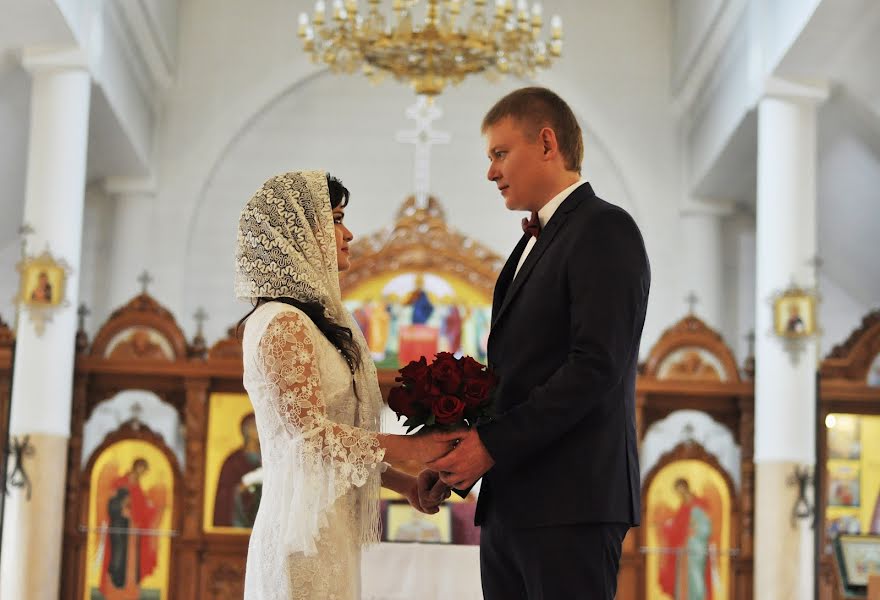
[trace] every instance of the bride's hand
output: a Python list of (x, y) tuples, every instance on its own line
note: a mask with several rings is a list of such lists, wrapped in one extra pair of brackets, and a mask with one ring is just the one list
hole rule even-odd
[(380, 442), (385, 451), (385, 460), (393, 465), (401, 464), (405, 462), (416, 461), (420, 466), (446, 455), (457, 445), (461, 432), (452, 432), (435, 432), (421, 433), (414, 435), (399, 435), (385, 434), (380, 436)]
[(455, 431), (450, 432), (435, 432), (421, 433), (410, 437), (413, 442), (410, 459), (418, 461), (422, 465), (435, 460), (445, 455), (455, 448), (460, 440), (461, 432)]

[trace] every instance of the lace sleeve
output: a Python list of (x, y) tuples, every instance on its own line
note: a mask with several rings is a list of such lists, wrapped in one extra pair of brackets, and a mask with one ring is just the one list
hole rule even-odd
[(285, 537), (288, 551), (313, 551), (317, 531), (326, 524), (326, 513), (337, 499), (354, 487), (362, 487), (380, 467), (384, 452), (379, 443), (377, 433), (333, 421), (328, 418), (321, 390), (321, 371), (316, 356), (311, 325), (300, 312), (287, 311), (276, 316), (268, 326), (259, 344), (259, 361), (267, 383), (268, 401), (276, 411), (289, 437), (289, 457), (285, 469), (287, 482), (283, 482), (285, 500), (292, 503), (288, 520), (292, 522)]

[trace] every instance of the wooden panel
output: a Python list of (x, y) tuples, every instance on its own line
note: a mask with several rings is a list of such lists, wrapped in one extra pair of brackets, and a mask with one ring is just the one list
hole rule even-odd
[(871, 575), (869, 579), (868, 588), (868, 595), (867, 600), (880, 600), (880, 574), (876, 575)]
[(239, 553), (230, 554), (218, 553), (206, 556), (204, 561), (200, 566), (200, 584), (201, 594), (199, 598), (205, 600), (224, 600), (243, 597), (245, 568), (246, 558)]

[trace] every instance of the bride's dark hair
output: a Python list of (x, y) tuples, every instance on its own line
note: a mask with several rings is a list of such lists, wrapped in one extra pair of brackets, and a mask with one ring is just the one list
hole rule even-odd
[[(362, 362), (360, 350), (353, 338), (351, 330), (333, 321), (326, 313), (325, 307), (317, 301), (306, 302), (287, 297), (270, 298), (266, 297), (260, 297), (255, 300), (254, 306), (238, 323), (236, 330), (239, 332), (246, 321), (258, 307), (268, 302), (280, 302), (295, 307), (307, 315), (315, 324), (321, 332), (339, 351), (347, 361), (352, 370), (360, 367)], [(350, 195), (349, 191), (338, 178), (327, 173), (327, 180), (332, 209), (348, 206)]]

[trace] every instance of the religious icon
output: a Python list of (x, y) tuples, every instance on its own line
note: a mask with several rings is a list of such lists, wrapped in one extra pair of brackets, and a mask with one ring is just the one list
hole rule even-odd
[(647, 539), (650, 550), (648, 554), (648, 598), (659, 600), (719, 600), (727, 598), (729, 586), (730, 496), (726, 483), (720, 473), (706, 463), (698, 460), (688, 459), (673, 462), (662, 468), (653, 479), (647, 494)]
[(69, 266), (62, 260), (55, 260), (47, 250), (40, 255), (23, 259), (18, 265), (20, 276), (20, 290), (16, 300), (19, 305), (29, 312), (38, 335), (42, 334), (46, 322), (50, 321), (52, 315), (56, 310), (69, 305), (66, 296), (66, 280), (70, 270)]
[(439, 507), (440, 511), (432, 515), (422, 513), (413, 508), (406, 502), (389, 502), (387, 509), (383, 530), (387, 542), (452, 543), (451, 508), (447, 504)]
[(860, 507), (860, 470), (859, 465), (836, 461), (828, 461), (828, 506)]
[(173, 470), (163, 451), (146, 441), (131, 439), (118, 442), (105, 449), (96, 460), (92, 471), (89, 506), (89, 532), (87, 552), (86, 598), (102, 598), (106, 600), (124, 600), (146, 598), (165, 600), (168, 594), (170, 550), (174, 479)]
[(37, 279), (37, 283), (30, 294), (30, 298), (31, 302), (38, 302), (47, 304), (51, 304), (53, 299), (52, 288), (48, 274), (45, 270), (43, 270), (38, 272)]
[(254, 412), (250, 412), (241, 419), (240, 426), (242, 437), (242, 445), (226, 457), (220, 470), (215, 498), (213, 524), (219, 526), (251, 528), (254, 523), (261, 496), (262, 486), (261, 453)]
[(796, 287), (791, 287), (775, 297), (773, 304), (774, 316), (774, 330), (777, 335), (787, 338), (804, 338), (816, 334), (816, 295)]
[(116, 359), (133, 359), (174, 360), (175, 356), (172, 345), (165, 336), (155, 329), (138, 326), (133, 326), (117, 333), (108, 343), (105, 353), (105, 358)]
[(486, 348), (491, 310), (491, 299), (466, 282), (452, 276), (431, 272), (391, 272), (379, 274), (367, 280), (345, 296), (344, 301), (365, 337), (374, 361), (379, 369), (396, 369), (422, 356), (431, 357), (438, 352), (450, 352), (457, 356), (469, 355), (480, 361), (486, 361)]
[(848, 594), (855, 594), (847, 597), (865, 597), (869, 577), (880, 573), (880, 536), (874, 535), (841, 535), (835, 541), (835, 552), (841, 577), (841, 583)]
[(658, 379), (665, 380), (716, 381), (724, 381), (728, 378), (723, 365), (714, 354), (702, 348), (696, 347), (686, 347), (678, 349), (666, 356), (658, 368)]
[(826, 418), (825, 423), (827, 431), (828, 455), (829, 459), (847, 459), (858, 460), (861, 456), (861, 420), (859, 416), (846, 414), (829, 414)]
[(212, 394), (209, 400), (205, 473), (205, 497), (203, 529), (207, 532), (248, 534), (254, 523), (262, 495), (262, 466), (261, 453), (253, 409), (246, 394), (219, 394)]

